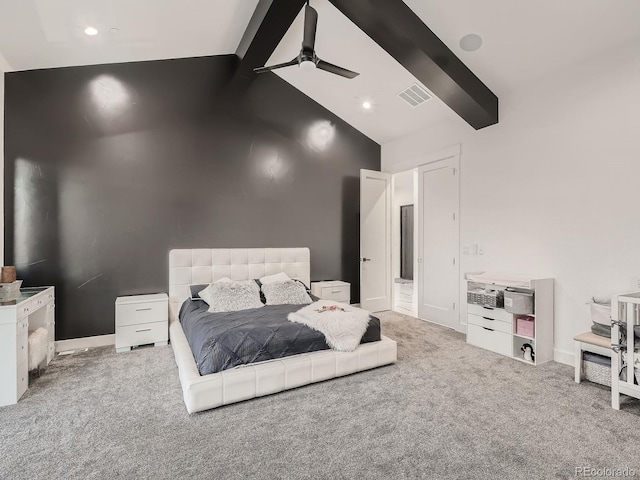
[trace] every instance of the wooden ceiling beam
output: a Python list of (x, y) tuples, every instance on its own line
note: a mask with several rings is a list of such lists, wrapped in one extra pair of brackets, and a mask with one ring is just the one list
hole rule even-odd
[(402, 65), (407, 70), (474, 128), (479, 129), (498, 123), (498, 98), (424, 23), (402, 0), (328, 0), (340, 11)]

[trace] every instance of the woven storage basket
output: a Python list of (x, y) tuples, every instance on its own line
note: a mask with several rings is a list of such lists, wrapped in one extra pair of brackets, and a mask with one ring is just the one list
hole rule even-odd
[(611, 387), (611, 367), (587, 360), (583, 360), (583, 370), (585, 375), (585, 379), (595, 383), (606, 386)]

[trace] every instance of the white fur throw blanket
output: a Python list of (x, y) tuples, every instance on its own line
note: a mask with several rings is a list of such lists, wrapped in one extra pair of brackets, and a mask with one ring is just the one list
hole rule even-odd
[(370, 312), (349, 305), (328, 300), (321, 300), (310, 304), (288, 315), (288, 320), (294, 322), (303, 324), (325, 335), (327, 343), (333, 350), (350, 352), (355, 350), (360, 343), (369, 323)]
[(48, 345), (48, 331), (41, 327), (32, 332), (29, 332), (28, 339), (28, 370), (31, 371), (36, 370), (40, 364), (44, 361), (47, 355)]

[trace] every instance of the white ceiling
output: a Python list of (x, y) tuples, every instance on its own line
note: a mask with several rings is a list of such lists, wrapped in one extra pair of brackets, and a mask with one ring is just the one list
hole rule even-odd
[[(355, 79), (348, 79), (319, 70), (305, 71), (295, 66), (276, 70), (276, 74), (377, 142), (382, 144), (406, 134), (426, 127), (446, 115), (454, 115), (444, 103), (435, 97), (420, 106), (413, 108), (398, 97), (398, 93), (417, 80), (339, 11), (327, 0), (313, 0), (312, 5), (318, 12), (318, 25), (316, 39), (316, 53), (320, 58), (329, 62), (360, 73)], [(269, 65), (288, 61), (298, 55), (303, 35), (304, 15), (302, 10), (266, 64)], [(364, 110), (361, 105), (366, 99), (374, 106), (369, 110)]]
[[(0, 52), (15, 70), (234, 53), (258, 0), (107, 0), (0, 0)], [(640, 0), (540, 0), (533, 2), (506, 0), (404, 0), (414, 11), (482, 81), (500, 97), (568, 65), (640, 38)], [(398, 99), (397, 93), (413, 82), (414, 78), (326, 0), (310, 0), (319, 15), (317, 49), (321, 58), (361, 73), (355, 80), (346, 80), (321, 71), (301, 72), (294, 67), (277, 72), (287, 81), (379, 143), (383, 143), (411, 133), (455, 114), (436, 97), (414, 110)], [(297, 55), (302, 37), (302, 18), (301, 14), (280, 43), (269, 62), (288, 61)], [(482, 48), (472, 53), (462, 51), (457, 42), (466, 33), (477, 33), (485, 39)], [(97, 37), (88, 37), (82, 32), (89, 23), (101, 30)], [(363, 99), (372, 101), (374, 108), (368, 113), (359, 107)], [(115, 33), (108, 32), (113, 27), (120, 29)]]
[[(187, 2), (174, 0), (0, 0), (0, 50), (14, 70), (36, 69), (53, 67), (213, 55), (234, 53), (259, 0), (191, 0)], [(83, 31), (90, 24), (101, 32), (93, 37), (86, 36)], [(119, 32), (111, 33), (111, 28), (117, 28)]]

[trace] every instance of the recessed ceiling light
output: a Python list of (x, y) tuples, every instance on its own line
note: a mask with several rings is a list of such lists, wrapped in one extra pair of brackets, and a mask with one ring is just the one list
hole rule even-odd
[(96, 28), (89, 26), (85, 28), (84, 33), (89, 36), (94, 36), (98, 34), (98, 30)]
[(461, 49), (468, 52), (472, 52), (478, 50), (482, 46), (483, 40), (478, 34), (467, 34), (461, 38), (460, 42), (459, 42)]
[(365, 101), (362, 103), (362, 107), (367, 110), (371, 109), (372, 107), (372, 106), (371, 102), (367, 101)]

